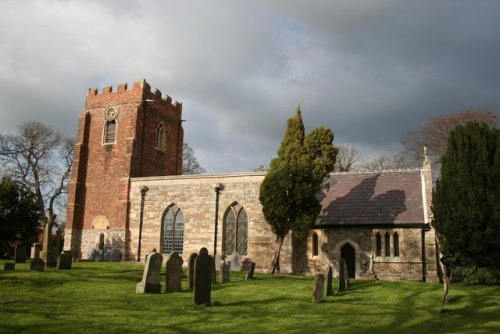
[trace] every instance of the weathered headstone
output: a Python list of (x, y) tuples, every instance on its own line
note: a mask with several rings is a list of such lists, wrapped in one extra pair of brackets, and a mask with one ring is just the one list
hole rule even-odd
[(224, 261), (226, 260), (222, 260), (220, 267), (221, 283), (226, 283), (230, 282), (230, 277), (229, 264)]
[(215, 267), (213, 268), (220, 268), (222, 263), (222, 257), (218, 254), (217, 253), (214, 257)]
[(206, 248), (202, 248), (200, 251), (198, 256), (195, 261), (194, 284), (194, 305), (211, 305), (211, 276), (213, 263), (213, 259), (208, 255), (208, 251)]
[(343, 291), (347, 288), (346, 285), (346, 278), (345, 276), (349, 274), (346, 271), (346, 266), (345, 261), (342, 257), (339, 261), (338, 272), (339, 270), (338, 283), (338, 292)]
[(349, 274), (347, 266), (347, 264), (344, 260), (344, 269), (345, 277), (344, 275), (345, 279), (345, 288), (348, 289), (350, 288), (350, 281)]
[(251, 261), (250, 268), (247, 272), (246, 279), (248, 280), (253, 279), (254, 272), (255, 268), (255, 264), (256, 263), (252, 262)]
[(57, 266), (56, 268), (59, 270), (71, 270), (72, 266), (72, 251), (63, 251), (59, 257), (58, 259)]
[(4, 270), (6, 271), (11, 270), (15, 270), (15, 263), (5, 263), (4, 266)]
[(211, 280), (212, 284), (216, 284), (217, 282), (216, 273), (215, 260), (213, 256), (211, 255), (209, 255), (212, 266), (211, 264)]
[(40, 256), (40, 252), (42, 248), (40, 244), (36, 243), (32, 245), (31, 252), (31, 258), (34, 259), (38, 259)]
[(250, 269), (253, 262), (250, 258), (247, 258), (241, 262), (241, 271), (244, 272), (248, 272)]
[(18, 245), (15, 249), (15, 263), (25, 263), (27, 259), (28, 255), (27, 254), (27, 247)]
[(41, 258), (37, 258), (37, 259), (32, 260), (30, 264), (30, 270), (34, 270), (42, 272), (45, 270), (45, 263)]
[(182, 273), (183, 275), (182, 268), (183, 260), (177, 252), (172, 252), (168, 258), (166, 265), (166, 292), (181, 292)]
[(193, 291), (194, 285), (194, 272), (196, 257), (197, 259), (198, 255), (197, 253), (192, 253), (189, 258), (188, 261), (188, 274), (189, 288), (192, 292)]
[(142, 281), (136, 285), (136, 294), (151, 293), (161, 293), (160, 274), (163, 258), (161, 254), (157, 253), (150, 253), (147, 257), (147, 261), (144, 269)]
[(230, 271), (240, 271), (241, 269), (241, 261), (240, 254), (237, 252), (235, 252), (231, 255), (230, 255), (228, 259), (231, 263)]
[(333, 294), (333, 273), (332, 266), (329, 266), (328, 273), (327, 271), (327, 276), (326, 296), (332, 296)]
[(324, 286), (324, 281), (325, 277), (324, 274), (317, 274), (315, 275), (313, 293), (313, 297), (312, 301), (315, 302), (320, 302), (323, 300)]

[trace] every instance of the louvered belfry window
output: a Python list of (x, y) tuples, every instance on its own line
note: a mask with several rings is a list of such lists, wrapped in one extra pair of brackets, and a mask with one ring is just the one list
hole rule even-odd
[(248, 239), (248, 216), (246, 211), (239, 203), (235, 203), (229, 207), (225, 215), (223, 225), (223, 251), (225, 255), (230, 255), (237, 251), (241, 255), (247, 255)]

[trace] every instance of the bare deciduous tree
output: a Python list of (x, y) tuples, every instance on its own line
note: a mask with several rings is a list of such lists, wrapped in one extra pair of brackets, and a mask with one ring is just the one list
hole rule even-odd
[(360, 161), (359, 153), (357, 149), (352, 145), (346, 145), (345, 144), (337, 146), (338, 150), (335, 166), (335, 171), (340, 172), (346, 172), (356, 170)]
[(0, 161), (4, 166), (2, 173), (11, 178), (34, 196), (35, 200), (42, 209), (40, 220), (51, 231), (57, 214), (65, 212), (65, 204), (58, 203), (66, 192), (71, 173), (73, 161), (74, 139), (65, 137), (48, 126), (36, 121), (31, 121), (21, 124), (18, 128), (18, 133), (14, 135), (0, 134)]
[(183, 148), (183, 174), (185, 175), (200, 174), (206, 172), (206, 170), (202, 167), (201, 167), (194, 154), (194, 150), (186, 143), (184, 143)]

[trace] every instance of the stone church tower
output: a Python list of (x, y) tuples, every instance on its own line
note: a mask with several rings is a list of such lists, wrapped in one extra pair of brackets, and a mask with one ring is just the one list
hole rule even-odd
[(104, 259), (126, 260), (129, 255), (130, 234), (128, 213), (130, 192), (130, 178), (165, 175), (178, 175), (182, 173), (183, 130), (182, 125), (182, 104), (174, 101), (168, 96), (163, 97), (159, 90), (151, 91), (151, 87), (144, 79), (134, 83), (133, 88), (129, 91), (126, 84), (120, 84), (114, 93), (112, 87), (104, 87), (102, 93), (98, 93), (96, 89), (89, 89), (86, 96), (85, 109), (80, 116), (78, 134), (75, 147), (73, 172), (68, 192), (67, 222), (65, 240), (65, 248), (73, 251), (75, 257), (84, 259), (100, 256)]

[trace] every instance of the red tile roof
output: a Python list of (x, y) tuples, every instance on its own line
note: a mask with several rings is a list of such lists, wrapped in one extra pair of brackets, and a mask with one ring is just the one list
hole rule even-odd
[(397, 225), (420, 224), (424, 223), (424, 216), (421, 171), (416, 169), (409, 171), (388, 171), (372, 173), (335, 173), (330, 175), (330, 188), (321, 201), (322, 210), (316, 223), (316, 227), (331, 226), (366, 225)]

